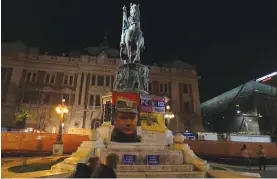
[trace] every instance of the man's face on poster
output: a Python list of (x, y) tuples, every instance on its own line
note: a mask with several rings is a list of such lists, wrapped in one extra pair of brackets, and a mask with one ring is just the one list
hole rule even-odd
[(137, 123), (137, 114), (132, 112), (121, 112), (117, 111), (115, 115), (115, 121), (114, 126), (123, 133), (127, 135), (130, 135), (136, 133)]

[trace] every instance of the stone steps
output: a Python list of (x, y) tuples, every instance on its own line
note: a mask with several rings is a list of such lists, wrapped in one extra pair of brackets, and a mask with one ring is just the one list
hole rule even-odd
[(82, 159), (74, 157), (71, 157), (66, 159), (65, 158), (64, 163), (69, 164), (75, 165)]
[(60, 163), (59, 163), (51, 167), (51, 170), (58, 170), (69, 171), (73, 172), (75, 170), (76, 166), (75, 164), (70, 164), (62, 162)]
[(89, 148), (86, 147), (81, 146), (77, 148), (77, 151), (80, 152), (88, 152), (93, 149)]
[(103, 162), (104, 160), (104, 159), (108, 154), (113, 153), (119, 156), (120, 160), (120, 164), (122, 161), (122, 156), (125, 155), (136, 155), (136, 165), (144, 165), (146, 164), (146, 160), (148, 155), (157, 155), (161, 158), (159, 158), (161, 166), (162, 165), (180, 165), (184, 164), (184, 160), (183, 153), (181, 150), (158, 149), (153, 148), (151, 149), (147, 149), (141, 150), (143, 149), (117, 148), (119, 149), (111, 148), (104, 148), (100, 150), (100, 155)]
[(182, 164), (184, 165), (118, 165), (117, 168), (117, 172), (187, 172), (195, 170), (193, 165)]
[(117, 178), (205, 178), (206, 176), (206, 172), (198, 171), (193, 171), (189, 172), (118, 172), (117, 174)]

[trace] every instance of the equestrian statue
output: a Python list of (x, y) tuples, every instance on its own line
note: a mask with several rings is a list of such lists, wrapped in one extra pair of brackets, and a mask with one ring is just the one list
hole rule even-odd
[[(125, 5), (123, 8), (123, 19), (122, 30), (120, 46), (120, 54), (121, 62), (122, 64), (129, 63), (140, 63), (140, 52), (144, 50), (144, 39), (143, 34), (140, 27), (140, 13), (139, 4), (132, 4), (131, 2), (130, 7), (130, 15), (127, 19), (127, 11)], [(123, 55), (127, 56), (128, 57), (127, 62), (123, 59)]]

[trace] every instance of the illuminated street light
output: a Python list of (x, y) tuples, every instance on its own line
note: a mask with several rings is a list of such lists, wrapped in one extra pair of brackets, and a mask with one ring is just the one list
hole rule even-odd
[(59, 131), (57, 139), (57, 142), (56, 143), (60, 144), (64, 143), (62, 141), (62, 130), (64, 126), (64, 114), (68, 113), (68, 109), (66, 105), (63, 103), (65, 103), (65, 99), (62, 99), (62, 104), (56, 108), (56, 111), (59, 115), (60, 113), (61, 118), (60, 120)]
[(165, 125), (167, 126), (168, 125), (170, 120), (176, 116), (171, 112), (170, 111), (170, 107), (168, 104), (166, 107), (166, 112), (164, 116), (165, 120)]
[(242, 112), (239, 110), (236, 111), (238, 115), (239, 114)]

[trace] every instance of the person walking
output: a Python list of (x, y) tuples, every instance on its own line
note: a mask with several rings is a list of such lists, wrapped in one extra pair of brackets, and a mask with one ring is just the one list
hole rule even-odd
[(119, 161), (119, 157), (115, 154), (111, 153), (106, 157), (105, 164), (101, 164), (92, 175), (91, 177), (94, 178), (117, 178), (115, 171), (114, 171), (117, 167), (117, 165)]
[(248, 166), (249, 169), (251, 169), (251, 166), (250, 155), (247, 149), (245, 144), (243, 144), (241, 151), (242, 157), (243, 155), (244, 160)]
[(259, 145), (258, 152), (257, 153), (259, 157), (258, 161), (259, 165), (259, 169), (260, 171), (263, 165), (264, 172), (266, 169), (266, 158), (265, 151), (262, 145)]

